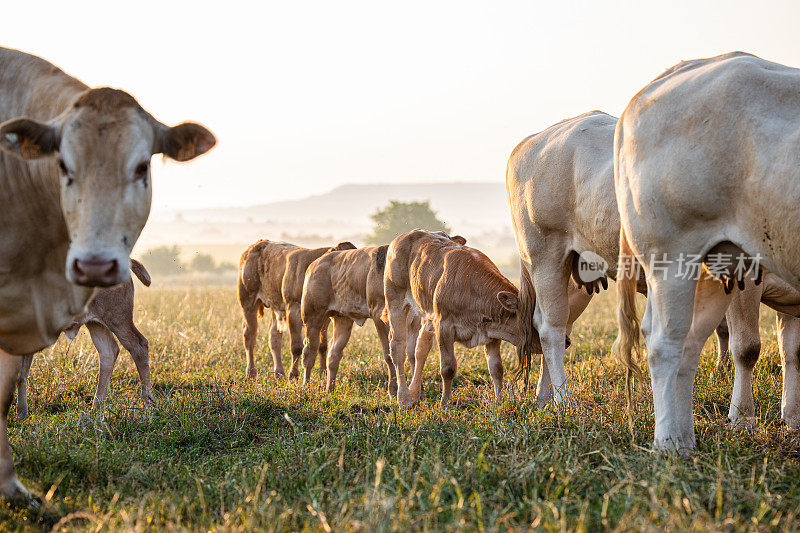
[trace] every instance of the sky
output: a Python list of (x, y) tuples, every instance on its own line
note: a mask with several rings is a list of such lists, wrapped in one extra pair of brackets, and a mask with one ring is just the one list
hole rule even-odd
[(655, 76), (678, 61), (743, 50), (777, 62), (800, 67), (800, 1), (689, 1), (651, 2), (526, 1), (447, 2), (425, 1), (185, 2), (176, 0), (112, 2), (40, 2), (6, 2), (0, 24), (3, 45), (41, 56), (91, 86), (112, 86), (127, 90), (157, 118), (168, 125), (191, 119), (204, 124), (217, 134), (219, 144), (211, 153), (193, 162), (154, 164), (154, 213), (179, 209), (252, 205), (322, 193), (346, 182), (503, 181), (508, 155), (519, 141), (559, 120), (597, 108), (618, 116), (632, 96)]

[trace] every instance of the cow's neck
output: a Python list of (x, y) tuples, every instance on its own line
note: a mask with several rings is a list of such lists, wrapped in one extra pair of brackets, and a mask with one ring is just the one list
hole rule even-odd
[[(55, 159), (49, 158), (33, 161), (24, 161), (4, 153), (0, 157), (0, 296), (0, 348), (13, 353), (27, 353), (41, 349), (54, 341), (59, 329), (68, 325), (73, 315), (81, 312), (94, 291), (70, 284), (64, 275), (69, 238), (61, 207), (59, 177)], [(44, 121), (59, 116), (87, 87), (45, 61), (13, 50), (0, 49), (0, 121), (22, 116)]]

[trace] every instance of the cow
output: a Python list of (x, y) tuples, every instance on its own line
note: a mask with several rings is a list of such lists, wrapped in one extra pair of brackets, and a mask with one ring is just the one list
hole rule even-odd
[[(306, 273), (303, 289), (301, 307), (306, 333), (303, 350), (304, 383), (308, 382), (314, 365), (321, 331), (327, 328), (329, 319), (333, 321), (333, 337), (327, 361), (327, 391), (334, 391), (339, 364), (353, 327), (353, 323), (363, 326), (367, 319), (372, 319), (382, 347), (388, 373), (388, 393), (391, 398), (397, 398), (397, 371), (389, 353), (389, 327), (382, 319), (385, 308), (384, 285), (383, 281), (388, 245), (382, 245), (349, 250), (328, 252), (312, 262)], [(406, 354), (413, 367), (416, 343), (420, 325), (420, 318), (411, 312), (408, 318), (407, 327), (410, 332), (407, 339)]]
[[(443, 235), (417, 229), (396, 237), (389, 245), (384, 276), (386, 312), (390, 329), (390, 355), (397, 372), (397, 399), (402, 406), (411, 406), (420, 401), (423, 369), (435, 335), (440, 353), (440, 370), (443, 384), (441, 407), (450, 400), (453, 378), (458, 368), (454, 352), (454, 341), (470, 348), (483, 344), (495, 395), (499, 399), (502, 390), (503, 370), (500, 348), (502, 339), (517, 346), (519, 339), (517, 318), (518, 290), (497, 268), (485, 254)], [(408, 334), (406, 321), (410, 312), (422, 318), (421, 330), (416, 345), (414, 372), (410, 388), (407, 384), (403, 362)]]
[[(271, 309), (271, 321), (269, 335), (269, 343), (276, 375), (284, 376), (285, 372), (281, 358), (283, 333), (289, 330), (292, 359), (289, 378), (294, 379), (299, 376), (298, 367), (303, 350), (302, 321), (300, 308), (305, 271), (313, 261), (329, 250), (354, 249), (354, 244), (345, 241), (333, 247), (310, 249), (287, 243), (263, 239), (247, 248), (240, 258), (238, 274), (238, 299), (244, 315), (243, 334), (247, 360), (246, 377), (253, 380), (256, 376), (255, 357), (255, 347), (258, 331), (258, 319), (264, 316), (264, 307)], [(327, 328), (322, 328), (320, 335), (319, 353), (321, 361), (325, 361), (327, 352)]]
[[(617, 284), (619, 333), (613, 351), (635, 374), (639, 369), (635, 359), (641, 328), (647, 348), (655, 411), (654, 448), (689, 455), (696, 448), (692, 408), (693, 383), (702, 346), (727, 309), (735, 293), (731, 289), (764, 268), (795, 289), (800, 288), (800, 237), (796, 230), (800, 225), (800, 154), (797, 149), (800, 109), (800, 70), (773, 63), (745, 53), (737, 52), (711, 58), (681, 62), (663, 73), (633, 97), (618, 121), (614, 142), (615, 189), (620, 215), (620, 257), (634, 257), (645, 273), (648, 296), (641, 327), (635, 305), (636, 282), (631, 275), (621, 276)], [(685, 276), (681, 267), (686, 258), (702, 258), (708, 270), (712, 257), (724, 253), (741, 258), (735, 266), (732, 261), (714, 276)]]
[[(78, 317), (63, 331), (71, 343), (74, 340), (82, 326), (86, 326), (100, 357), (100, 369), (97, 389), (93, 401), (93, 407), (98, 410), (102, 408), (108, 393), (111, 378), (119, 353), (119, 347), (114, 337), (126, 348), (133, 358), (140, 378), (142, 399), (153, 403), (152, 388), (149, 364), (149, 346), (147, 338), (137, 329), (133, 321), (134, 297), (135, 290), (133, 280), (129, 279), (122, 284), (112, 287), (99, 289), (89, 304), (85, 313)], [(25, 356), (17, 383), (17, 418), (24, 421), (28, 414), (27, 397), (28, 379), (33, 358), (33, 354)], [(131, 257), (131, 270), (144, 286), (150, 286), (151, 279), (145, 267), (138, 261)]]
[[(555, 393), (555, 400), (560, 401), (569, 396), (564, 368), (565, 338), (596, 292), (607, 287), (607, 278), (616, 279), (620, 221), (614, 189), (613, 162), (613, 137), (618, 118), (596, 110), (560, 122), (522, 141), (510, 155), (507, 170), (507, 192), (521, 263), (520, 318), (523, 324), (519, 350), (519, 365), (524, 371), (530, 367), (532, 355), (541, 337), (542, 368), (537, 389), (538, 404), (543, 407)], [(739, 298), (716, 329), (718, 344), (718, 368), (724, 367), (731, 337), (737, 378), (728, 419), (735, 425), (751, 415), (752, 395), (749, 379), (760, 348), (758, 321), (759, 302), (763, 293), (766, 305), (776, 305), (771, 294), (781, 290), (779, 278), (767, 275), (764, 285)], [(647, 294), (646, 282), (640, 277), (636, 286), (638, 293)], [(743, 393), (750, 390), (749, 404)], [(737, 326), (730, 333), (728, 324)]]
[(184, 123), (170, 128), (155, 119), (127, 92), (107, 87), (91, 88), (43, 59), (11, 49), (0, 49), (0, 202), (3, 206), (3, 223), (0, 227), (0, 495), (10, 499), (29, 499), (29, 494), (16, 475), (7, 432), (7, 416), (24, 357), (53, 344), (62, 330), (82, 314), (98, 287), (118, 285), (130, 279), (130, 253), (149, 215), (151, 199), (150, 159), (157, 152), (177, 161), (187, 161), (209, 151), (217, 142), (212, 132), (197, 123)]

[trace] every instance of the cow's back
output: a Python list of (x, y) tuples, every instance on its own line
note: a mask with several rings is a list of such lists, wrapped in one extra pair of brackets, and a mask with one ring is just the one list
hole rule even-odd
[(286, 268), (287, 255), (298, 247), (289, 243), (261, 240), (249, 247), (241, 256), (239, 270), (239, 296), (241, 304), (246, 298), (253, 297), (258, 298), (266, 306), (278, 310), (283, 310), (284, 306), (281, 292), (283, 279)]
[[(613, 171), (613, 136), (617, 118), (599, 111), (593, 111), (560, 122), (522, 141), (515, 149), (509, 159), (506, 178), (507, 192), (513, 222), (517, 236), (525, 236), (520, 246), (539, 246), (535, 235), (551, 232), (561, 235), (566, 241), (563, 247), (579, 252), (590, 250), (599, 254), (613, 264), (617, 254), (619, 220), (614, 192)], [(542, 250), (524, 250), (531, 255)]]
[(299, 247), (289, 252), (286, 256), (286, 265), (281, 287), (281, 291), (285, 303), (301, 303), (303, 287), (306, 271), (311, 263), (331, 249), (327, 247), (312, 249), (301, 248)]
[(689, 240), (680, 244), (688, 249), (709, 249), (720, 240), (730, 240), (752, 255), (762, 255), (766, 266), (796, 286), (800, 285), (800, 235), (795, 229), (800, 226), (800, 90), (800, 70), (769, 62), (748, 54), (734, 53), (712, 58), (680, 63), (657, 78), (632, 99), (619, 121), (615, 139), (615, 153), (618, 181), (616, 188), (621, 216), (645, 212), (654, 223), (633, 226), (634, 240), (648, 241), (666, 235)]

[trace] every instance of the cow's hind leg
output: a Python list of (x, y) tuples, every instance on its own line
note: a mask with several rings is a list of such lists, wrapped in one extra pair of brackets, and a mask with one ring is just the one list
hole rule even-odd
[[(305, 363), (303, 333), (303, 324), (300, 307), (296, 305), (287, 306), (287, 319), (290, 338), (291, 362), (289, 377), (291, 379), (295, 379), (300, 376), (298, 368), (302, 357), (304, 365)], [(317, 334), (318, 338), (314, 344), (319, 350), (319, 331)], [(314, 361), (318, 354), (314, 353)]]
[(390, 333), (390, 356), (394, 365), (397, 376), (397, 399), (400, 404), (404, 406), (410, 406), (410, 392), (406, 378), (404, 364), (406, 356), (407, 339), (408, 335), (407, 326), (407, 316), (409, 309), (403, 306), (401, 298), (390, 298), (389, 293), (389, 288), (387, 283), (387, 299)]
[(452, 329), (443, 327), (439, 325), (436, 330), (436, 334), (440, 355), (440, 370), (443, 386), (441, 402), (441, 407), (444, 407), (450, 400), (452, 393), (452, 385), (454, 377), (457, 371), (457, 362), (454, 351), (454, 335)]
[(99, 353), (99, 372), (98, 385), (92, 406), (96, 409), (102, 409), (110, 387), (110, 382), (119, 352), (119, 348), (111, 331), (104, 326), (98, 323), (91, 322), (86, 324), (91, 336), (92, 341)]
[(378, 317), (373, 316), (372, 318), (382, 349), (385, 363), (387, 367), (388, 381), (388, 393), (390, 398), (395, 399), (397, 396), (397, 373), (390, 355), (389, 340), (389, 327)]
[(23, 420), (27, 418), (28, 414), (27, 396), (28, 394), (28, 379), (34, 355), (32, 354), (22, 357), (23, 360), (17, 381), (17, 416), (19, 420)]
[(648, 296), (642, 329), (648, 351), (647, 360), (650, 370), (654, 401), (655, 429), (654, 446), (658, 449), (688, 454), (694, 449), (695, 439), (692, 405), (694, 380), (703, 344), (712, 333), (723, 317), (730, 299), (725, 295), (720, 283), (714, 280), (697, 282), (680, 274), (677, 261), (672, 261), (667, 268), (667, 272), (648, 273)]
[(273, 360), (273, 366), (275, 374), (281, 376), (285, 375), (282, 359), (283, 334), (280, 328), (280, 322), (277, 313), (272, 312), (269, 334), (269, 342), (270, 350)]
[(327, 362), (327, 392), (334, 392), (340, 361), (343, 355), (343, 351), (347, 344), (351, 335), (353, 324), (353, 320), (343, 317), (335, 317), (333, 320), (333, 340), (330, 353)]
[(759, 328), (760, 290), (736, 291), (731, 296), (732, 300), (726, 314), (730, 335), (730, 348), (734, 363), (734, 383), (728, 419), (733, 427), (747, 427), (755, 424), (755, 408), (752, 390), (752, 377), (754, 367), (759, 357), (761, 348)]
[[(564, 363), (568, 322), (570, 317), (568, 292), (569, 272), (565, 265), (550, 261), (545, 261), (537, 266), (531, 277), (536, 295), (534, 322), (539, 335), (543, 353), (543, 359), (548, 370), (554, 401), (559, 404), (571, 398)], [(539, 389), (536, 396), (541, 400), (547, 393)], [(540, 379), (539, 386), (547, 384), (546, 380)]]
[(412, 381), (410, 387), (410, 400), (412, 404), (418, 403), (423, 397), (423, 378), (424, 368), (431, 348), (435, 338), (435, 333), (429, 330), (425, 327), (421, 327), (417, 335), (417, 340), (415, 344), (415, 350)]
[(131, 322), (120, 328), (115, 328), (113, 331), (119, 341), (122, 345), (130, 354), (135, 364), (140, 378), (141, 388), (141, 395), (144, 400), (153, 402), (152, 386), (149, 359), (149, 343), (146, 337)]
[(791, 429), (797, 429), (800, 425), (800, 318), (796, 318), (778, 312), (777, 323), (780, 353), (783, 371), (783, 387), (781, 407), (783, 421)]
[(327, 360), (328, 362), (328, 324), (327, 321), (320, 330), (320, 339), (319, 352), (320, 368), (319, 372), (320, 380), (324, 381), (326, 372), (328, 367)]
[(485, 354), (490, 375), (493, 382), (495, 399), (499, 400), (501, 395), (503, 383), (503, 368), (500, 350), (500, 340), (495, 340), (485, 345)]
[(255, 348), (257, 339), (259, 311), (263, 312), (263, 305), (259, 302), (254, 300), (242, 304), (242, 308), (244, 316), (243, 325), (243, 335), (247, 361), (246, 372), (246, 377), (253, 380), (256, 377), (255, 354)]
[[(408, 334), (406, 352), (409, 363), (413, 373), (415, 373), (417, 355), (417, 345), (420, 337), (423, 333), (421, 328), (422, 322), (421, 318), (415, 313), (409, 313), (407, 321)], [(426, 359), (433, 342), (433, 335), (428, 340), (427, 348), (423, 347), (424, 354)], [(420, 380), (420, 393), (417, 400), (425, 400), (425, 395), (424, 384)]]
[(720, 375), (727, 372), (730, 368), (731, 364), (730, 345), (730, 334), (727, 320), (723, 320), (715, 330), (717, 343), (717, 358), (713, 374)]
[(18, 377), (23, 363), (22, 357), (12, 355), (0, 350), (0, 495), (11, 501), (28, 501), (29, 493), (20, 482), (16, 474), (8, 438), (8, 415)]
[(310, 380), (312, 371), (318, 354), (321, 335), (320, 333), (323, 326), (327, 325), (328, 319), (323, 317), (310, 317), (307, 321), (305, 328), (305, 338), (302, 350), (303, 367), (304, 371), (303, 382), (304, 386), (308, 384)]

